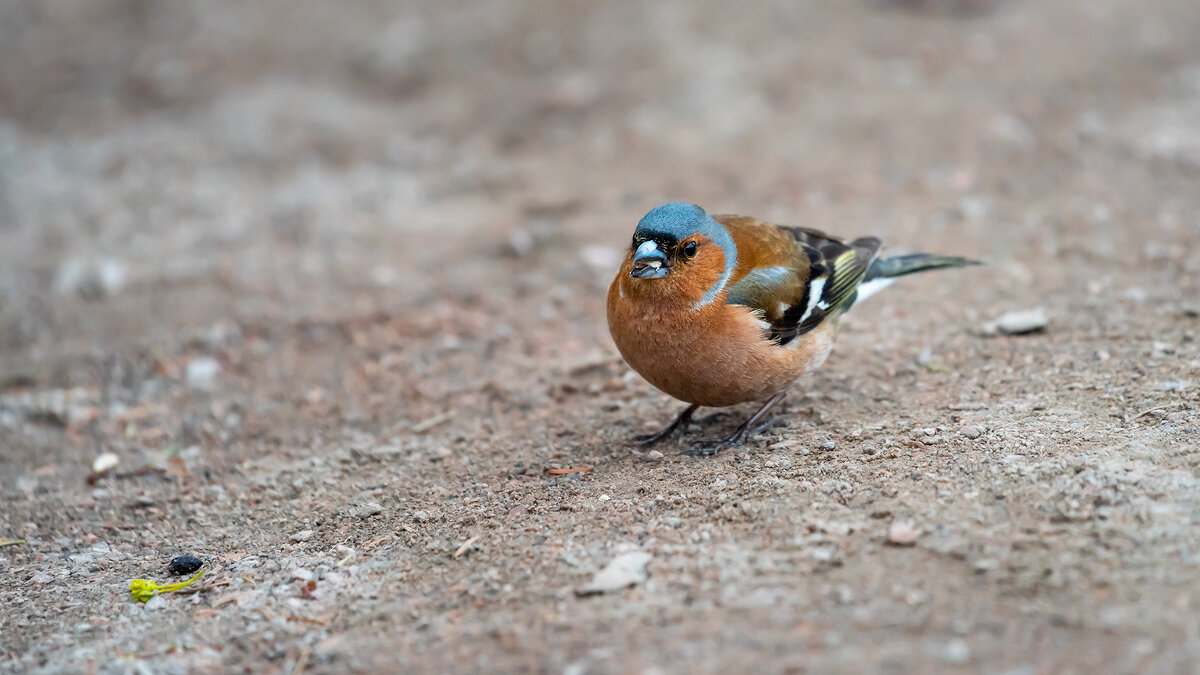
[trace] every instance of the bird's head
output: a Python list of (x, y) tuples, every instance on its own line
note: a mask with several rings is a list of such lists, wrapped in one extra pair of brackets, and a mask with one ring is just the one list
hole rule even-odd
[(662, 297), (672, 296), (692, 303), (697, 309), (711, 302), (724, 287), (736, 266), (737, 258), (736, 247), (728, 230), (697, 205), (674, 202), (655, 207), (640, 220), (633, 236), (631, 247), (621, 274), (632, 278), (628, 284), (647, 295)]

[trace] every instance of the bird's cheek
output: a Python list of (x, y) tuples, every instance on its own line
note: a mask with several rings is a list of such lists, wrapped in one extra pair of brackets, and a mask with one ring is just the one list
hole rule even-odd
[(685, 300), (691, 303), (699, 299), (703, 292), (704, 285), (695, 269), (677, 270), (663, 281), (669, 282), (669, 288), (663, 288), (673, 299)]
[(696, 264), (692, 266), (692, 278), (699, 283), (703, 283), (707, 282), (710, 285), (716, 281), (724, 271), (724, 264), (723, 257), (714, 252), (702, 258), (698, 256), (696, 260)]

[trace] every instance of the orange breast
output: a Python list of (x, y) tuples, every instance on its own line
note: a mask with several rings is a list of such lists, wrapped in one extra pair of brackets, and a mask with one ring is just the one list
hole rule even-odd
[(627, 363), (655, 387), (685, 402), (717, 407), (762, 400), (784, 389), (804, 374), (820, 367), (831, 350), (837, 330), (836, 321), (827, 321), (815, 330), (782, 347), (766, 339), (758, 321), (747, 307), (725, 304), (724, 293), (711, 303), (696, 311), (686, 305), (668, 307), (643, 301), (631, 294), (622, 297), (622, 270), (609, 290), (607, 306), (610, 332), (618, 349)]

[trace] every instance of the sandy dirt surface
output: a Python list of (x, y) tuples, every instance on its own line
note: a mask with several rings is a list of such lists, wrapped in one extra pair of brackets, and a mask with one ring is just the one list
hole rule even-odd
[[(780, 672), (1197, 673), (1200, 655), (1200, 4), (1186, 0), (939, 0), (818, 2), (365, 2), (105, 0), (10, 0), (0, 7), (0, 536), (25, 542), (0, 548), (0, 672), (523, 672), (567, 673)], [(929, 250), (980, 257), (988, 266), (910, 278), (852, 311), (825, 370), (794, 386), (773, 430), (715, 458), (681, 457), (682, 440), (648, 453), (628, 441), (681, 409), (622, 365), (606, 332), (602, 298), (637, 218), (657, 202), (677, 199), (840, 233), (881, 235), (893, 251)], [(131, 578), (169, 581), (165, 564), (180, 553), (204, 557), (210, 570), (189, 591), (140, 604), (128, 597)], [(576, 595), (614, 558), (648, 553), (644, 581), (605, 594)], [(1049, 323), (1040, 334), (989, 337), (982, 327), (1005, 312), (1041, 307)], [(753, 410), (745, 405), (697, 435), (728, 431)]]

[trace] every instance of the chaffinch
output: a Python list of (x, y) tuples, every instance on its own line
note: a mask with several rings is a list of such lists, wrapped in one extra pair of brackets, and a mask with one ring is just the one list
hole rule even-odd
[(698, 442), (688, 453), (709, 455), (740, 443), (762, 427), (761, 421), (796, 379), (821, 367), (832, 350), (841, 316), (854, 304), (892, 283), (895, 278), (916, 272), (978, 264), (965, 258), (925, 254), (879, 257), (881, 240), (867, 236), (848, 242), (809, 228), (781, 226), (739, 215), (710, 215), (696, 205), (670, 202), (650, 210), (638, 224), (628, 253), (608, 292), (607, 311), (610, 332), (624, 360), (655, 387), (689, 405), (668, 427), (639, 439), (647, 446), (660, 442), (687, 425), (698, 407), (723, 407), (751, 401), (763, 401), (759, 409), (730, 436)]

